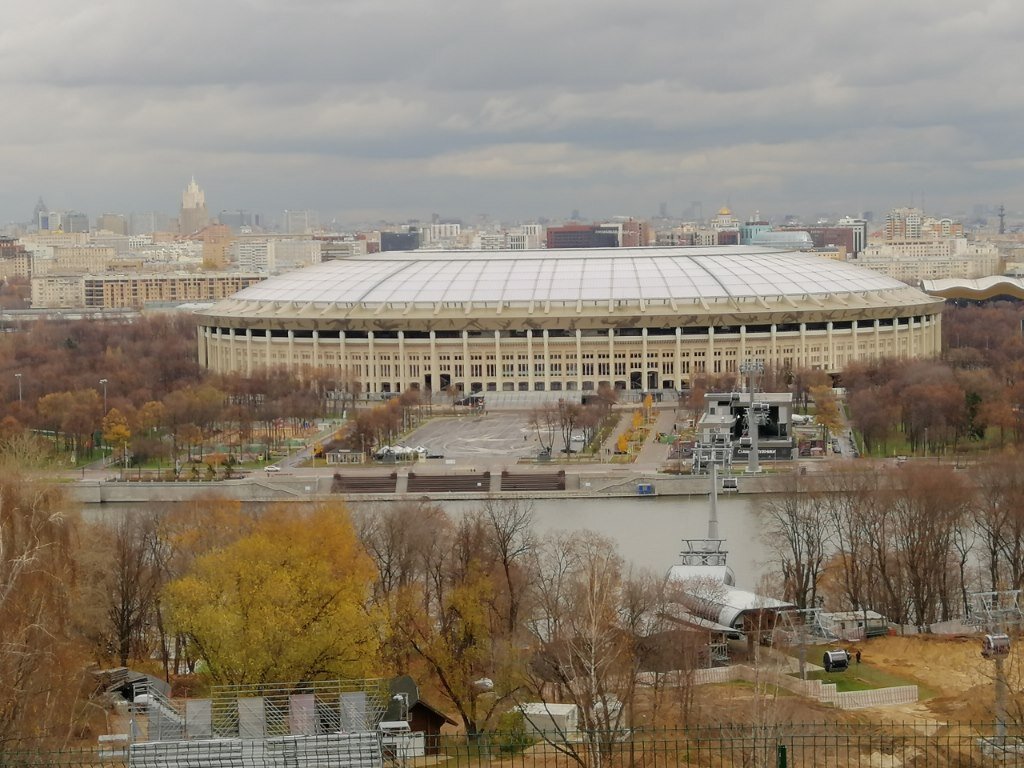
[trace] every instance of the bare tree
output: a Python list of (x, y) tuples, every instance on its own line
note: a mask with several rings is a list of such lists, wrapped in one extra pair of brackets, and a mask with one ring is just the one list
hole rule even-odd
[(557, 406), (550, 402), (529, 411), (528, 423), (535, 433), (543, 451), (551, 453), (553, 449), (554, 438), (559, 428), (559, 411)]
[(501, 571), (504, 588), (505, 608), (502, 612), (505, 620), (505, 631), (510, 637), (518, 631), (522, 606), (531, 585), (531, 567), (537, 544), (533, 528), (534, 524), (533, 505), (531, 501), (519, 499), (488, 499), (480, 512), (481, 519), (485, 524), (496, 562)]
[(824, 498), (812, 487), (799, 487), (809, 485), (813, 481), (796, 474), (783, 478), (782, 492), (766, 496), (761, 504), (765, 539), (777, 556), (777, 562), (783, 578), (784, 598), (802, 609), (817, 606), (818, 583), (832, 547), (832, 530)]
[(82, 683), (67, 671), (83, 660), (72, 658), (73, 647), (67, 638), (72, 608), (74, 569), (72, 543), (78, 519), (69, 511), (58, 488), (26, 478), (9, 463), (3, 467), (0, 482), (0, 763), (5, 763), (3, 753), (8, 740), (42, 736), (66, 739), (72, 731), (78, 686)]
[(531, 624), (535, 655), (529, 684), (532, 693), (544, 702), (561, 700), (576, 705), (582, 741), (569, 740), (564, 733), (546, 733), (547, 742), (581, 766), (598, 767), (607, 764), (625, 721), (625, 704), (631, 700), (636, 683), (636, 617), (630, 618), (627, 580), (622, 561), (611, 541), (587, 531), (581, 535), (552, 537), (548, 542), (541, 560), (540, 593), (537, 615)]
[(582, 408), (580, 404), (563, 399), (559, 399), (557, 406), (560, 433), (567, 455), (571, 448), (571, 439), (581, 419), (582, 413)]

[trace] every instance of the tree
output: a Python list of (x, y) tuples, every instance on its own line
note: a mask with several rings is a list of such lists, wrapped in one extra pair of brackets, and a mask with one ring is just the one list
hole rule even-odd
[(150, 636), (150, 628), (155, 626), (154, 611), (163, 575), (156, 555), (159, 550), (158, 535), (158, 519), (154, 514), (132, 513), (111, 524), (100, 522), (87, 527), (81, 568), (83, 582), (90, 586), (91, 602), (100, 610), (89, 625), (83, 627), (101, 653), (112, 653), (121, 666), (127, 666), (132, 659), (147, 659), (156, 633)]
[(480, 514), (497, 565), (500, 569), (504, 595), (504, 609), (501, 613), (505, 623), (505, 632), (510, 637), (518, 630), (521, 610), (529, 585), (530, 576), (529, 565), (537, 545), (533, 530), (534, 519), (532, 502), (528, 500), (514, 499), (503, 500), (489, 499), (484, 504)]
[(577, 705), (581, 743), (566, 738), (564, 733), (550, 743), (581, 766), (601, 766), (610, 758), (624, 722), (624, 703), (631, 701), (637, 680), (635, 617), (627, 608), (629, 590), (622, 560), (611, 541), (592, 532), (550, 538), (543, 554), (539, 584), (539, 604), (531, 626), (534, 655), (530, 685), (533, 695), (544, 701), (566, 701)]
[(364, 677), (377, 672), (378, 644), (381, 616), (368, 605), (374, 570), (372, 562), (362, 549), (344, 509), (336, 505), (322, 505), (305, 514), (275, 508), (257, 523), (252, 533), (224, 548), (200, 557), (189, 574), (169, 584), (166, 594), (168, 625), (184, 633), (204, 663), (206, 672), (217, 684), (262, 685), (285, 681)]
[(131, 434), (127, 420), (117, 408), (112, 408), (103, 419), (103, 438), (106, 443), (118, 449), (121, 453), (121, 462), (122, 468), (127, 468), (127, 447)]
[(837, 399), (831, 387), (825, 385), (812, 387), (810, 393), (815, 405), (815, 423), (824, 430), (826, 441), (829, 434), (839, 431), (842, 426), (842, 419)]
[(467, 515), (456, 524), (440, 524), (432, 533), (436, 545), (426, 551), (419, 578), (393, 593), (390, 605), (394, 642), (404, 644), (434, 678), (440, 692), (453, 706), (470, 738), (484, 731), (505, 701), (514, 694), (517, 687), (518, 650), (501, 632), (502, 622), (498, 620), (495, 609), (496, 586), (493, 560), (487, 541), (487, 527), (480, 515)]
[[(783, 579), (784, 599), (792, 602), (800, 609), (816, 607), (819, 581), (831, 546), (831, 527), (824, 500), (810, 485), (808, 479), (792, 474), (784, 483), (783, 492), (766, 496), (761, 506), (766, 541), (776, 554)], [(798, 487), (801, 481), (806, 487)]]
[(571, 438), (581, 418), (582, 408), (580, 404), (560, 398), (557, 404), (558, 423), (563, 443), (567, 454), (569, 453), (571, 442)]
[(79, 679), (68, 671), (82, 667), (74, 646), (68, 639), (68, 629), (73, 611), (75, 566), (72, 547), (78, 518), (70, 512), (58, 488), (23, 476), (19, 468), (5, 460), (0, 472), (0, 764), (6, 742), (12, 739), (45, 736), (65, 740), (72, 730)]
[(903, 479), (901, 488), (887, 497), (893, 545), (905, 586), (905, 597), (914, 623), (920, 625), (951, 618), (953, 614), (953, 594), (950, 579), (953, 564), (949, 558), (954, 549), (954, 534), (964, 517), (968, 502), (968, 492), (960, 476), (940, 467), (905, 467), (900, 473)]
[(552, 453), (555, 436), (559, 428), (560, 419), (558, 406), (551, 403), (546, 403), (533, 409), (529, 412), (528, 423), (535, 433), (543, 451)]

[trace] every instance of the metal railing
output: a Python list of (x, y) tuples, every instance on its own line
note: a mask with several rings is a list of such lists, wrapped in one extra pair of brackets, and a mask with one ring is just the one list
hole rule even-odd
[(474, 737), (426, 737), (422, 750), (368, 755), (366, 745), (380, 750), (380, 738), (364, 740), (358, 749), (337, 750), (335, 743), (344, 736), (332, 734), (252, 740), (240, 739), (166, 742), (163, 750), (154, 742), (145, 743), (129, 757), (129, 749), (49, 749), (44, 745), (0, 743), (0, 764), (5, 768), (135, 768), (142, 766), (209, 768), (300, 765), (354, 768), (384, 764), (404, 768), (477, 768), (491, 765), (512, 768), (778, 768), (909, 766), (939, 768), (1024, 767), (1024, 727), (1011, 725), (1004, 740), (997, 740), (995, 723), (824, 723), (755, 725), (739, 724), (671, 729), (622, 730), (612, 733), (579, 732), (558, 734), (490, 733)]

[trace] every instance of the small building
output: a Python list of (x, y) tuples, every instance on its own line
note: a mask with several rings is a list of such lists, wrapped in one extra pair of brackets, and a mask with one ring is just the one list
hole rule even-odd
[(538, 702), (523, 703), (519, 708), (522, 713), (529, 732), (538, 734), (549, 733), (569, 734), (578, 731), (578, 707), (574, 704)]
[(823, 627), (843, 639), (850, 640), (862, 639), (886, 635), (890, 627), (887, 618), (872, 610), (863, 610), (826, 613), (821, 613), (821, 622)]
[(392, 679), (389, 683), (390, 699), (381, 721), (393, 724), (401, 722), (408, 722), (411, 733), (424, 735), (424, 755), (438, 755), (441, 730), (444, 725), (454, 726), (458, 724), (439, 710), (420, 698), (418, 686), (412, 677), (406, 675)]
[(360, 464), (364, 462), (365, 457), (363, 453), (359, 451), (344, 449), (334, 449), (324, 453), (327, 464)]

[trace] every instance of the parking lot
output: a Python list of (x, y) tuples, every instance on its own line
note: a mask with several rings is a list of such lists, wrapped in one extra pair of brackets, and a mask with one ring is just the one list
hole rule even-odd
[(405, 437), (402, 444), (412, 447), (423, 446), (430, 455), (439, 455), (447, 459), (472, 459), (486, 462), (490, 460), (513, 463), (521, 457), (535, 457), (541, 448), (535, 434), (528, 424), (527, 413), (504, 413), (444, 417), (434, 418)]

